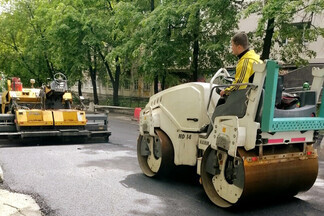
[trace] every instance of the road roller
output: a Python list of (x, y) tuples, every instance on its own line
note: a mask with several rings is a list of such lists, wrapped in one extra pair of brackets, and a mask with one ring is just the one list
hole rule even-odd
[[(230, 76), (226, 69), (219, 69), (208, 83), (196, 82), (183, 84), (167, 89), (152, 96), (140, 115), (139, 128), (140, 132), (137, 143), (137, 155), (139, 164), (142, 171), (147, 177), (154, 177), (168, 174), (173, 169), (180, 165), (192, 166), (196, 167), (203, 188), (209, 199), (216, 205), (223, 208), (235, 206), (244, 201), (257, 197), (258, 199), (279, 196), (293, 196), (300, 192), (309, 190), (316, 180), (318, 173), (318, 155), (314, 145), (318, 137), (319, 130), (324, 130), (324, 105), (318, 106), (322, 91), (324, 76), (324, 69), (312, 69), (313, 81), (310, 89), (296, 89), (289, 92), (285, 91), (283, 85), (283, 77), (279, 75), (280, 66), (274, 61), (269, 60), (264, 63), (252, 66), (255, 72), (253, 83), (230, 84), (225, 82)], [(219, 94), (220, 90), (233, 85), (244, 86), (230, 93), (224, 103), (218, 103), (221, 98)]]

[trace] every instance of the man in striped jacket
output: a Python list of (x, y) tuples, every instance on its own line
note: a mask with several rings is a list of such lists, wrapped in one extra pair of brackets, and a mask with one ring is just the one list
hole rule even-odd
[[(233, 54), (237, 56), (239, 59), (236, 68), (235, 79), (232, 83), (249, 83), (253, 82), (254, 73), (253, 68), (253, 63), (261, 63), (260, 56), (256, 54), (254, 50), (250, 50), (249, 47), (249, 43), (248, 38), (245, 32), (240, 32), (236, 34), (235, 34), (232, 39), (231, 41)], [(233, 91), (240, 89), (244, 89), (247, 87), (245, 86), (230, 86), (220, 92), (220, 96), (223, 97), (224, 95), (228, 95)]]

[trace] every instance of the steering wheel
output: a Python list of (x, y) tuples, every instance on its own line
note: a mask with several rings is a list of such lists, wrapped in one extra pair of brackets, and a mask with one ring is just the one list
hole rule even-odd
[[(210, 88), (211, 90), (216, 79), (221, 78), (228, 82), (231, 82), (232, 80), (232, 78), (228, 72), (225, 68), (220, 68), (215, 74), (210, 81)], [(216, 91), (219, 95), (222, 89), (223, 91), (223, 88), (219, 87), (217, 87), (220, 84), (216, 84), (216, 90)]]
[(234, 77), (228, 76), (230, 77), (225, 77), (223, 78), (226, 82), (231, 83), (235, 80), (235, 77)]
[(56, 84), (58, 84), (62, 82), (66, 82), (67, 81), (67, 77), (62, 73), (58, 72), (59, 73), (54, 74), (54, 80)]

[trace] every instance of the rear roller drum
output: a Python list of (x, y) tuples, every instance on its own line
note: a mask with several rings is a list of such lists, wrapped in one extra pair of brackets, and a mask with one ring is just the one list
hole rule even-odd
[(137, 155), (139, 164), (143, 172), (146, 176), (153, 177), (157, 175), (166, 175), (173, 167), (174, 152), (172, 144), (168, 136), (164, 132), (159, 129), (155, 129), (156, 136), (144, 135), (145, 136), (140, 135), (138, 138), (137, 147)]
[(225, 208), (230, 207), (235, 204), (244, 200), (269, 198), (274, 197), (293, 196), (299, 192), (306, 191), (312, 187), (316, 179), (318, 171), (318, 164), (317, 155), (312, 146), (308, 146), (310, 154), (301, 153), (280, 154), (276, 155), (266, 156), (261, 159), (257, 155), (252, 152), (248, 152), (241, 148), (237, 150), (239, 157), (234, 158), (228, 155), (226, 151), (219, 150), (215, 150), (210, 147), (207, 148), (202, 158), (201, 173), (202, 183), (205, 191), (210, 200), (218, 206)]

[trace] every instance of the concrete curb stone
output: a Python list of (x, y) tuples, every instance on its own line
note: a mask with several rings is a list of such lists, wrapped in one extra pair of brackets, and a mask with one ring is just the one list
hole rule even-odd
[[(1, 189), (0, 187), (0, 216), (10, 216), (19, 215), (38, 216), (42, 216), (43, 214), (41, 213), (39, 205), (36, 202), (31, 196), (17, 193), (8, 191), (9, 190)], [(2, 184), (4, 180), (3, 177), (3, 172), (1, 166), (0, 167), (0, 184)]]
[(6, 190), (0, 189), (0, 215), (3, 216), (21, 215), (36, 216), (42, 216), (42, 214), (38, 205), (34, 200), (33, 198), (27, 195), (15, 193)]

